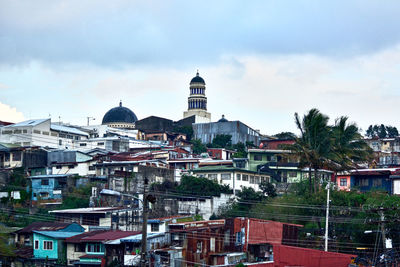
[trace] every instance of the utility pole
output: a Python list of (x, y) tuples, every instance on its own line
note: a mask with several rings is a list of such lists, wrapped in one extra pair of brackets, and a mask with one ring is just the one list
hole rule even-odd
[(143, 213), (142, 232), (141, 251), (141, 257), (140, 261), (141, 267), (146, 267), (147, 245), (147, 228), (148, 212), (148, 208), (147, 189), (148, 181), (146, 171), (145, 173), (144, 182), (143, 201)]
[(325, 232), (325, 251), (328, 251), (328, 232), (329, 218), (329, 214), (330, 190), (330, 182), (328, 182), (327, 187), (327, 202), (326, 215)]
[(384, 214), (382, 207), (380, 211), (379, 209), (379, 213), (381, 221), (380, 225), (381, 229), (382, 238), (383, 248), (384, 254), (383, 252), (384, 258), (385, 267), (389, 266), (387, 265), (386, 246), (386, 235), (385, 231)]

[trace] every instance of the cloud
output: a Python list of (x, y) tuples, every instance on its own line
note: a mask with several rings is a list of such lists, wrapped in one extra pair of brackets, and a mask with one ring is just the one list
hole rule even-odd
[(8, 105), (4, 104), (0, 102), (0, 120), (10, 122), (19, 122), (24, 120), (24, 116), (23, 116), (22, 112), (17, 111), (17, 109)]
[(35, 61), (61, 66), (68, 64), (91, 64), (108, 68), (123, 68), (127, 66), (140, 66), (157, 65), (163, 67), (186, 68), (196, 64), (217, 64), (222, 55), (254, 55), (313, 54), (344, 58), (372, 53), (392, 46), (400, 42), (399, 21), (400, 3), (397, 1), (385, 1), (384, 5), (375, 1), (266, 1), (262, 0), (243, 3), (243, 1), (211, 1), (193, 2), (180, 0), (172, 1), (130, 1), (126, 0), (106, 1), (55, 1), (45, 0), (31, 2), (30, 1), (2, 1), (0, 12), (0, 62), (4, 65), (22, 65)]

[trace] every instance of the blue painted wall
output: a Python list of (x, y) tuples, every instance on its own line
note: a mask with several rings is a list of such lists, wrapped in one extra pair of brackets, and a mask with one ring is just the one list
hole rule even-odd
[[(35, 240), (39, 240), (39, 248), (37, 249), (36, 250), (34, 246), (34, 258), (40, 259), (44, 259), (48, 256), (48, 259), (58, 259), (58, 240), (50, 237), (44, 236), (40, 234), (36, 233), (33, 233), (33, 245), (35, 244)], [(53, 243), (53, 249), (51, 250), (45, 250), (44, 247), (44, 241), (52, 241)]]
[[(53, 195), (53, 190), (57, 190), (62, 188), (59, 188), (59, 186), (58, 179), (53, 177), (53, 178), (32, 179), (32, 199), (33, 201), (37, 201), (39, 196), (41, 200), (42, 199), (46, 200), (47, 199), (62, 199), (62, 195), (60, 194)], [(41, 192), (47, 192), (49, 197), (40, 197)], [(48, 180), (48, 185), (42, 185), (42, 180)]]
[[(351, 176), (351, 189), (356, 189), (356, 188), (363, 192), (378, 190), (387, 191), (391, 195), (393, 191), (392, 186), (392, 182), (388, 175), (357, 175), (355, 176)], [(368, 180), (368, 185), (362, 186), (360, 184), (360, 179), (364, 179)], [(377, 182), (382, 184), (380, 186), (376, 186)]]

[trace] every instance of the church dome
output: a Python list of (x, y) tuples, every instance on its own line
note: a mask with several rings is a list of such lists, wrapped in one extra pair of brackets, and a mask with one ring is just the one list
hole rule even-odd
[(122, 106), (122, 102), (120, 102), (119, 106), (111, 109), (104, 115), (102, 122), (102, 124), (126, 123), (131, 124), (129, 123), (134, 123), (138, 120), (135, 114), (128, 108)]
[(198, 83), (205, 84), (205, 82), (203, 78), (199, 76), (199, 72), (197, 70), (196, 76), (193, 78), (192, 79), (190, 83), (190, 84), (194, 83)]
[(228, 120), (224, 117), (226, 116), (222, 115), (222, 118), (217, 121), (220, 122), (228, 122)]

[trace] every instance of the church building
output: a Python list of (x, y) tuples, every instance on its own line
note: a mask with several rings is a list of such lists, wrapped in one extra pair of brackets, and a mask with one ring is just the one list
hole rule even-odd
[(195, 123), (206, 123), (211, 122), (211, 113), (207, 112), (207, 98), (205, 94), (206, 87), (205, 82), (203, 78), (199, 76), (199, 72), (197, 70), (196, 76), (191, 80), (190, 85), (190, 94), (188, 98), (188, 110), (184, 112), (183, 117), (186, 118), (193, 116), (195, 116)]

